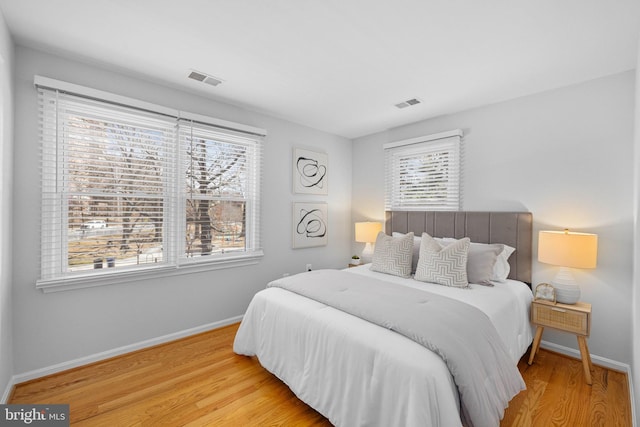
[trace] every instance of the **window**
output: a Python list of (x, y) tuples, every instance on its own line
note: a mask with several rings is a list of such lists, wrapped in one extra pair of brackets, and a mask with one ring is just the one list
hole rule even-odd
[(51, 87), (51, 80), (41, 78), (46, 84), (38, 85), (40, 109), (42, 174), (41, 277), (37, 287), (51, 290), (69, 283), (95, 282), (108, 276), (108, 284), (136, 274), (179, 269), (185, 267), (219, 268), (235, 261), (245, 261), (262, 255), (259, 229), (262, 134), (244, 130), (242, 124), (230, 129), (230, 123), (158, 107), (155, 112), (146, 104), (132, 100), (126, 105), (113, 94), (114, 100), (96, 99), (96, 93), (109, 98), (109, 94), (78, 87), (79, 94)]
[(185, 217), (185, 238), (186, 246), (180, 256), (188, 259), (218, 254), (245, 252), (249, 248), (256, 247), (258, 236), (256, 226), (246, 227), (250, 224), (259, 225), (258, 215), (259, 209), (259, 176), (260, 146), (252, 139), (240, 134), (190, 121), (186, 122), (181, 121), (179, 127), (181, 149), (183, 186), (181, 194)]
[(385, 210), (459, 210), (461, 206), (461, 163), (462, 151), (461, 142), (462, 130), (453, 131), (385, 144)]

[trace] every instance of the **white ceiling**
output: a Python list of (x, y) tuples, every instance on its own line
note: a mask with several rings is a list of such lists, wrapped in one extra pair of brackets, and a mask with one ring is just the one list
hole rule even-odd
[[(351, 138), (358, 137), (411, 122), (552, 89), (635, 68), (640, 34), (640, 0), (627, 0), (309, 0), (0, 0), (0, 8), (17, 43), (127, 72), (215, 99)], [(186, 78), (192, 68), (225, 80), (219, 87), (212, 87)], [(393, 104), (416, 97), (423, 101), (420, 105), (398, 110)]]

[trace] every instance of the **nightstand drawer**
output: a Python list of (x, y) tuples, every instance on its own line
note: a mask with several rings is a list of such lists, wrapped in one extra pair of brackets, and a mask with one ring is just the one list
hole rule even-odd
[(537, 325), (549, 327), (585, 336), (589, 336), (589, 322), (588, 313), (580, 310), (573, 310), (565, 305), (546, 305), (535, 303), (532, 306), (532, 322)]

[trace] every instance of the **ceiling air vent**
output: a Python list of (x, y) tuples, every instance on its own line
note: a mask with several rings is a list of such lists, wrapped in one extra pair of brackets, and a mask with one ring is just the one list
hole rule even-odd
[(188, 78), (201, 82), (214, 86), (216, 86), (223, 82), (223, 80), (213, 76), (207, 74), (192, 70), (188, 76)]
[(400, 109), (419, 104), (422, 102), (420, 100), (416, 98), (414, 98), (395, 104), (396, 107)]

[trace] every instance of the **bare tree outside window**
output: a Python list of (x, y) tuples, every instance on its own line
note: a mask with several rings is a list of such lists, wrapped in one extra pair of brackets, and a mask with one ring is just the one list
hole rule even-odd
[(188, 257), (203, 256), (230, 251), (245, 249), (245, 225), (247, 157), (246, 148), (240, 144), (235, 144), (210, 138), (205, 135), (189, 135), (186, 146), (186, 183), (187, 189), (186, 212), (186, 243), (185, 252)]

